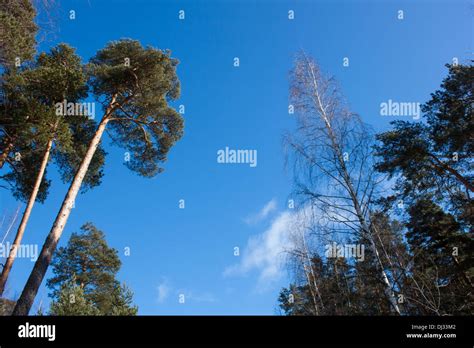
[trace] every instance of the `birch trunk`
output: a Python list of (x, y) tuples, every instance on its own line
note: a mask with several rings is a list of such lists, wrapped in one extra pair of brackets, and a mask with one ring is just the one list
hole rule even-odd
[(46, 148), (40, 168), (34, 184), (33, 189), (30, 196), (19, 226), (11, 249), (0, 277), (0, 296), (2, 296), (4, 291), (7, 280), (14, 261), (16, 256), (16, 252), (20, 245), (32, 210), (38, 194), (39, 190), (49, 159), (51, 150), (53, 143), (53, 137), (48, 142)]
[(316, 299), (314, 292), (315, 292), (319, 299), (321, 304), (322, 309), (324, 309), (324, 305), (319, 288), (317, 284), (316, 278), (310, 257), (309, 256), (309, 251), (307, 245), (305, 236), (303, 231), (303, 237), (302, 235), (304, 252), (306, 260), (304, 260), (303, 259), (304, 268), (307, 268), (306, 267), (306, 261), (308, 262), (310, 272), (312, 277), (314, 289), (315, 289), (313, 293), (313, 291), (311, 285), (310, 277), (306, 270), (305, 271), (310, 290), (311, 293), (313, 298), (314, 306), (316, 311), (316, 315), (319, 315), (319, 312)]
[(357, 217), (364, 235), (370, 243), (370, 246), (377, 259), (381, 276), (385, 286), (385, 294), (388, 300), (397, 314), (400, 315), (400, 311), (394, 294), (392, 286), (381, 262), (377, 248), (372, 234), (362, 211), (359, 199), (353, 185), (351, 177), (345, 163), (343, 156), (343, 152), (334, 132), (331, 120), (326, 111), (330, 105), (324, 103), (321, 97), (317, 74), (315, 71), (314, 67), (306, 58), (306, 63), (310, 73), (313, 91), (313, 101), (325, 125), (326, 130), (331, 143), (331, 147), (333, 150), (340, 170), (340, 174), (345, 184)]
[(108, 117), (114, 108), (115, 100), (115, 96), (110, 103), (98, 127), (96, 132), (91, 140), (87, 151), (76, 173), (62, 204), (61, 208), (56, 218), (51, 230), (46, 239), (39, 256), (29, 277), (20, 297), (17, 302), (12, 315), (28, 315), (34, 301), (36, 295), (48, 268), (57, 245), (68, 219), (76, 197), (78, 193), (94, 154), (99, 144), (108, 122)]

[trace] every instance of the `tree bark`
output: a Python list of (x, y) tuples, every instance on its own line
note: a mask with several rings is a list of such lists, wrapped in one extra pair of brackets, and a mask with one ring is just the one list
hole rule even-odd
[(2, 296), (4, 291), (7, 280), (15, 259), (17, 250), (21, 243), (26, 227), (28, 221), (31, 214), (32, 209), (36, 200), (39, 190), (49, 159), (50, 154), (54, 139), (52, 138), (48, 141), (41, 165), (25, 210), (24, 212), (11, 249), (0, 277), (0, 296)]
[(2, 168), (5, 163), (7, 159), (9, 154), (13, 148), (14, 145), (13, 142), (9, 142), (6, 146), (4, 150), (0, 155), (0, 169)]
[(62, 204), (51, 230), (46, 239), (39, 256), (29, 277), (20, 297), (17, 302), (12, 315), (28, 315), (34, 301), (36, 295), (48, 268), (62, 233), (66, 224), (75, 200), (88, 169), (94, 154), (99, 144), (108, 122), (110, 113), (115, 109), (115, 95), (111, 101), (93, 137), (90, 142), (88, 149), (76, 173)]
[(429, 154), (429, 155), (436, 163), (431, 162), (433, 166), (441, 171), (446, 171), (451, 174), (462, 184), (469, 190), (474, 193), (474, 185), (472, 184), (457, 171), (448, 165), (444, 163), (440, 160), (434, 155), (433, 154)]
[(343, 152), (332, 127), (331, 120), (327, 115), (326, 110), (329, 105), (325, 105), (321, 98), (318, 80), (314, 68), (306, 58), (307, 67), (311, 75), (313, 91), (313, 101), (324, 123), (327, 130), (327, 135), (329, 138), (340, 170), (340, 174), (346, 186), (346, 188), (351, 200), (364, 237), (366, 237), (370, 244), (370, 246), (376, 257), (380, 268), (379, 270), (384, 284), (384, 289), (387, 299), (397, 314), (401, 314), (389, 279), (381, 261), (379, 255), (373, 236), (362, 211), (357, 193), (352, 182), (351, 177), (344, 161)]

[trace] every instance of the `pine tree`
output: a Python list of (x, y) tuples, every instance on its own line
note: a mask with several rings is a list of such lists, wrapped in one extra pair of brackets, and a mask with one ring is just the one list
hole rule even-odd
[[(36, 50), (36, 43), (35, 36), (38, 28), (34, 21), (36, 12), (30, 0), (6, 0), (1, 2), (0, 7), (0, 65), (2, 72), (0, 80), (0, 106), (1, 110), (0, 117), (0, 169), (2, 168), (7, 158), (13, 150), (15, 144), (19, 141), (18, 136), (23, 134), (27, 128), (23, 127), (23, 123), (18, 123), (12, 122), (15, 117), (17, 105), (8, 100), (5, 80), (10, 79), (14, 79), (24, 63), (32, 59)], [(25, 106), (24, 104), (21, 110), (24, 110)]]
[(474, 67), (470, 65), (448, 65), (449, 73), (442, 83), (441, 88), (431, 95), (431, 99), (422, 106), (422, 121), (415, 123), (400, 121), (392, 122), (393, 129), (378, 135), (379, 144), (375, 147), (379, 162), (375, 165), (378, 170), (396, 179), (394, 194), (382, 200), (386, 210), (392, 209), (395, 201), (407, 210), (401, 214), (405, 227), (406, 239), (408, 243), (408, 253), (403, 257), (406, 270), (399, 279), (402, 294), (406, 300), (406, 313), (421, 315), (465, 314), (472, 310), (472, 293), (474, 289), (472, 281), (474, 259), (471, 255), (473, 250), (474, 202), (472, 195), (474, 188), (473, 162), (472, 153), (474, 149), (472, 138), (474, 131), (474, 121), (472, 83), (474, 76)]
[(112, 294), (112, 309), (109, 315), (120, 316), (132, 316), (137, 315), (138, 310), (137, 306), (133, 305), (133, 293), (129, 287), (126, 284), (116, 285)]
[(66, 246), (58, 249), (52, 261), (52, 269), (54, 276), (47, 281), (47, 285), (51, 290), (50, 297), (60, 300), (64, 285), (72, 282), (81, 289), (83, 297), (97, 309), (97, 315), (135, 315), (138, 309), (132, 303), (133, 294), (127, 286), (118, 282), (115, 277), (121, 265), (117, 250), (108, 246), (103, 232), (99, 230), (91, 223), (86, 223), (81, 228), (81, 233), (73, 233)]
[(279, 306), (283, 311), (285, 315), (293, 316), (302, 315), (316, 315), (314, 309), (314, 305), (312, 302), (312, 298), (310, 294), (309, 285), (302, 285), (298, 286), (294, 284), (290, 284), (289, 288), (283, 288), (280, 292), (278, 300), (279, 302)]
[(74, 278), (71, 279), (62, 284), (56, 300), (51, 303), (49, 313), (50, 315), (65, 316), (88, 316), (99, 315), (99, 312), (92, 302), (85, 297), (83, 288), (80, 287), (76, 282)]
[(380, 158), (375, 168), (397, 179), (396, 190), (396, 199), (404, 199), (408, 205), (412, 201), (416, 201), (421, 196), (431, 195), (434, 200), (441, 201), (459, 218), (463, 219), (469, 224), (463, 227), (466, 231), (472, 229), (472, 220), (474, 205), (474, 201), (471, 196), (474, 191), (473, 156), (474, 147), (472, 137), (474, 133), (474, 97), (472, 93), (472, 82), (474, 78), (474, 66), (449, 66), (449, 74), (444, 80), (440, 89), (431, 95), (431, 99), (422, 106), (423, 118), (426, 122), (418, 122), (396, 121), (392, 122), (393, 129), (376, 136), (380, 143), (376, 145), (376, 155)]
[[(57, 113), (55, 105), (65, 100), (69, 102), (76, 102), (86, 96), (87, 89), (86, 80), (79, 57), (75, 53), (73, 49), (63, 43), (52, 49), (49, 54), (44, 53), (40, 54), (34, 67), (23, 71), (17, 75), (17, 81), (21, 81), (18, 93), (26, 100), (25, 105), (33, 105), (34, 117), (30, 114), (26, 123), (34, 132), (33, 136), (27, 138), (25, 147), (20, 150), (26, 157), (26, 161), (15, 161), (11, 172), (5, 175), (4, 179), (12, 185), (14, 194), (18, 197), (23, 198), (27, 203), (12, 246), (12, 251), (20, 245), (30, 216), (34, 205), (40, 193), (39, 201), (44, 200), (49, 182), (45, 178), (46, 171), (50, 156), (55, 159), (64, 179), (72, 180), (69, 173), (77, 168), (79, 160), (84, 154), (84, 144), (88, 142), (93, 135), (95, 123), (86, 116), (74, 115), (62, 115)], [(99, 149), (92, 160), (91, 172), (85, 177), (86, 187), (92, 187), (98, 185), (102, 174), (101, 167), (104, 162), (104, 151)], [(15, 253), (11, 251), (0, 276), (0, 296), (2, 295), (15, 258)], [(42, 191), (40, 186), (47, 183)]]
[(110, 44), (91, 59), (90, 70), (92, 91), (97, 98), (104, 101), (104, 114), (77, 171), (50, 232), (14, 310), (14, 315), (24, 315), (28, 314), (40, 285), (43, 279), (71, 211), (72, 205), (79, 191), (90, 164), (107, 126), (109, 122), (114, 142), (131, 152), (131, 161), (126, 164), (132, 170), (145, 177), (152, 177), (164, 170), (158, 165), (167, 159), (167, 153), (176, 141), (182, 137), (183, 120), (179, 113), (169, 106), (168, 102), (179, 97), (180, 85), (176, 73), (177, 60), (172, 58), (170, 52), (158, 50), (150, 47), (144, 48), (136, 40), (122, 40)]
[(0, 3), (0, 31), (1, 35), (0, 46), (0, 65), (7, 70), (15, 67), (17, 57), (21, 63), (32, 58), (35, 52), (35, 47), (36, 43), (35, 36), (38, 28), (34, 21), (37, 13), (30, 0), (5, 0)]
[(439, 315), (452, 314), (471, 314), (474, 309), (473, 283), (474, 271), (474, 257), (471, 252), (474, 248), (474, 241), (472, 233), (468, 234), (462, 232), (459, 224), (451, 214), (446, 213), (429, 199), (421, 199), (409, 208), (409, 218), (406, 236), (412, 252), (414, 264), (412, 282), (420, 279), (424, 286), (418, 286), (412, 283), (411, 299), (424, 305), (419, 311), (423, 314)]

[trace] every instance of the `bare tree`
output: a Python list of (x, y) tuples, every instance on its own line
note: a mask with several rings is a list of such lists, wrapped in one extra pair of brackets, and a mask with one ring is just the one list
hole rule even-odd
[(289, 232), (290, 243), (289, 247), (285, 250), (288, 256), (289, 263), (292, 267), (292, 273), (298, 278), (296, 282), (307, 284), (311, 298), (312, 308), (308, 308), (309, 312), (315, 315), (320, 315), (324, 308), (324, 302), (318, 284), (318, 279), (314, 271), (314, 266), (312, 260), (312, 248), (309, 244), (312, 239), (310, 235), (312, 221), (314, 220), (314, 212), (311, 206), (307, 206), (306, 209), (299, 210)]
[(295, 177), (297, 193), (310, 204), (316, 206), (324, 215), (332, 225), (326, 228), (326, 232), (346, 233), (361, 240), (365, 240), (375, 256), (381, 279), (384, 285), (385, 295), (394, 313), (401, 314), (394, 293), (394, 286), (382, 261), (370, 220), (372, 211), (373, 197), (376, 193), (378, 181), (372, 163), (371, 133), (358, 115), (350, 112), (334, 80), (325, 76), (315, 62), (303, 52), (297, 56), (294, 68), (290, 75), (290, 99), (296, 113), (297, 129), (285, 137), (285, 141), (295, 161)]

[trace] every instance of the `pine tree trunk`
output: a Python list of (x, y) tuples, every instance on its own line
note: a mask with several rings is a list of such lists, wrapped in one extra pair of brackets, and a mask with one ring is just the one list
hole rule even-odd
[(432, 165), (436, 168), (442, 172), (444, 171), (449, 173), (451, 174), (461, 183), (469, 190), (474, 193), (474, 186), (464, 177), (457, 171), (445, 163), (444, 163), (434, 155), (433, 154), (429, 154), (430, 157), (434, 159), (435, 163), (432, 162)]
[(100, 123), (96, 132), (91, 140), (87, 151), (63, 201), (61, 208), (56, 218), (51, 230), (46, 239), (39, 256), (30, 275), (19, 299), (18, 300), (12, 315), (28, 315), (34, 301), (36, 295), (48, 268), (57, 245), (68, 219), (76, 197), (78, 193), (94, 154), (99, 144), (108, 122), (108, 116), (114, 108), (115, 98), (113, 98), (105, 114)]
[(37, 176), (25, 210), (23, 214), (22, 219), (19, 226), (11, 249), (0, 277), (0, 296), (2, 296), (4, 291), (7, 280), (15, 259), (17, 250), (20, 246), (26, 227), (28, 221), (39, 191), (40, 186), (43, 179), (46, 168), (48, 163), (51, 150), (53, 143), (53, 137), (48, 142), (46, 148), (40, 168)]
[(2, 168), (7, 159), (9, 154), (13, 148), (13, 142), (9, 142), (2, 153), (0, 155), (0, 169)]

